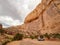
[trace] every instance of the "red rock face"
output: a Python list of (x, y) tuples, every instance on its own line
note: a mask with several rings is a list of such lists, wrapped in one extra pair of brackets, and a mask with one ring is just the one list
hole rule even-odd
[(33, 31), (39, 31), (40, 29), (40, 33), (60, 33), (60, 0), (43, 0), (45, 1), (41, 1), (43, 2), (37, 6), (35, 10), (32, 11), (34, 12), (32, 12), (27, 16), (25, 20), (25, 25), (27, 22), (26, 28), (27, 26), (26, 30), (31, 31), (35, 30)]
[[(21, 27), (16, 29), (18, 30), (24, 30), (23, 31), (23, 33), (30, 35), (35, 34), (35, 35), (47, 33), (60, 33), (60, 0), (42, 0), (42, 1), (30, 14), (26, 17), (24, 22), (26, 22), (22, 25), (17, 27)], [(20, 29), (20, 28), (21, 28), (22, 29)]]

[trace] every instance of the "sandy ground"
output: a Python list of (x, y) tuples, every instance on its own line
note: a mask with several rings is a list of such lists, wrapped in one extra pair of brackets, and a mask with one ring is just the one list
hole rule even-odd
[(8, 43), (7, 45), (60, 45), (60, 41), (40, 41), (28, 39), (25, 39), (21, 41), (16, 41)]

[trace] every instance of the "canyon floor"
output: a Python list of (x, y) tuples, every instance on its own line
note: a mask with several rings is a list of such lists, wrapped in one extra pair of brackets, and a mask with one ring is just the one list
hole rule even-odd
[(39, 41), (32, 39), (34, 40), (30, 39), (24, 39), (20, 41), (14, 41), (7, 44), (8, 45), (60, 45), (60, 41)]

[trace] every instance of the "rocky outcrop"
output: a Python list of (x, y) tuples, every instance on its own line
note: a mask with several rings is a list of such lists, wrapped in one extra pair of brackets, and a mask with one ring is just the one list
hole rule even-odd
[[(18, 25), (20, 26), (6, 28), (5, 31), (7, 31), (7, 33), (12, 34), (9, 32), (16, 33), (14, 34), (19, 33), (23, 33), (25, 37), (28, 36), (26, 37), (31, 36), (39, 36), (40, 34), (51, 33), (60, 33), (60, 0), (42, 0), (42, 1), (30, 14), (26, 17), (23, 25)], [(29, 45), (27, 44), (33, 45), (60, 45), (60, 44), (59, 40), (58, 42), (52, 41), (54, 42), (48, 41), (44, 41), (40, 43), (40, 42), (36, 40), (29, 40), (31, 39), (26, 40), (28, 39), (24, 40), (24, 39), (20, 41), (14, 41), (7, 44), (8, 45)], [(27, 43), (27, 42), (28, 42), (29, 43)]]
[(20, 27), (16, 29), (18, 30), (22, 30), (24, 34), (30, 35), (34, 34), (32, 35), (36, 34), (37, 36), (38, 34), (51, 33), (60, 33), (60, 0), (42, 0), (42, 1), (30, 14), (26, 17), (23, 25), (17, 27)]
[[(27, 23), (32, 21), (36, 19), (42, 14), (43, 14), (44, 10), (45, 10), (47, 5), (49, 5), (49, 4), (51, 0), (49, 1), (43, 0), (45, 1), (41, 1), (43, 2), (41, 3), (29, 14), (28, 15), (25, 19), (25, 21), (23, 22)], [(46, 4), (46, 2), (47, 2), (47, 3)]]
[(27, 27), (26, 30), (31, 30), (29, 31), (35, 30), (39, 31), (39, 29), (41, 33), (60, 33), (60, 0), (43, 0), (45, 1), (42, 0), (42, 3), (38, 5), (35, 9), (36, 10), (32, 10), (34, 11), (30, 13), (25, 19), (25, 24), (27, 24), (26, 27)]
[(28, 15), (25, 19), (24, 23), (27, 23), (33, 21), (38, 18), (40, 14), (42, 11), (42, 4), (41, 3), (29, 14)]

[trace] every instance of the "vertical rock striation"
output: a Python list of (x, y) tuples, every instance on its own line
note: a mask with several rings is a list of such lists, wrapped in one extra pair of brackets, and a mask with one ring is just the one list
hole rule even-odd
[(60, 33), (60, 0), (42, 0), (42, 2), (29, 14), (28, 15), (25, 19), (24, 24), (20, 26), (17, 27), (21, 27), (16, 29), (18, 30), (22, 30), (24, 34), (25, 33), (26, 35), (30, 35), (34, 34), (32, 35), (37, 34), (35, 35), (39, 34), (50, 33)]
[(42, 0), (42, 3), (39, 4), (35, 9), (36, 10), (34, 10), (25, 18), (26, 30), (33, 31), (33, 30), (36, 31), (41, 31), (39, 32), (44, 34), (45, 33), (60, 33), (60, 0)]

